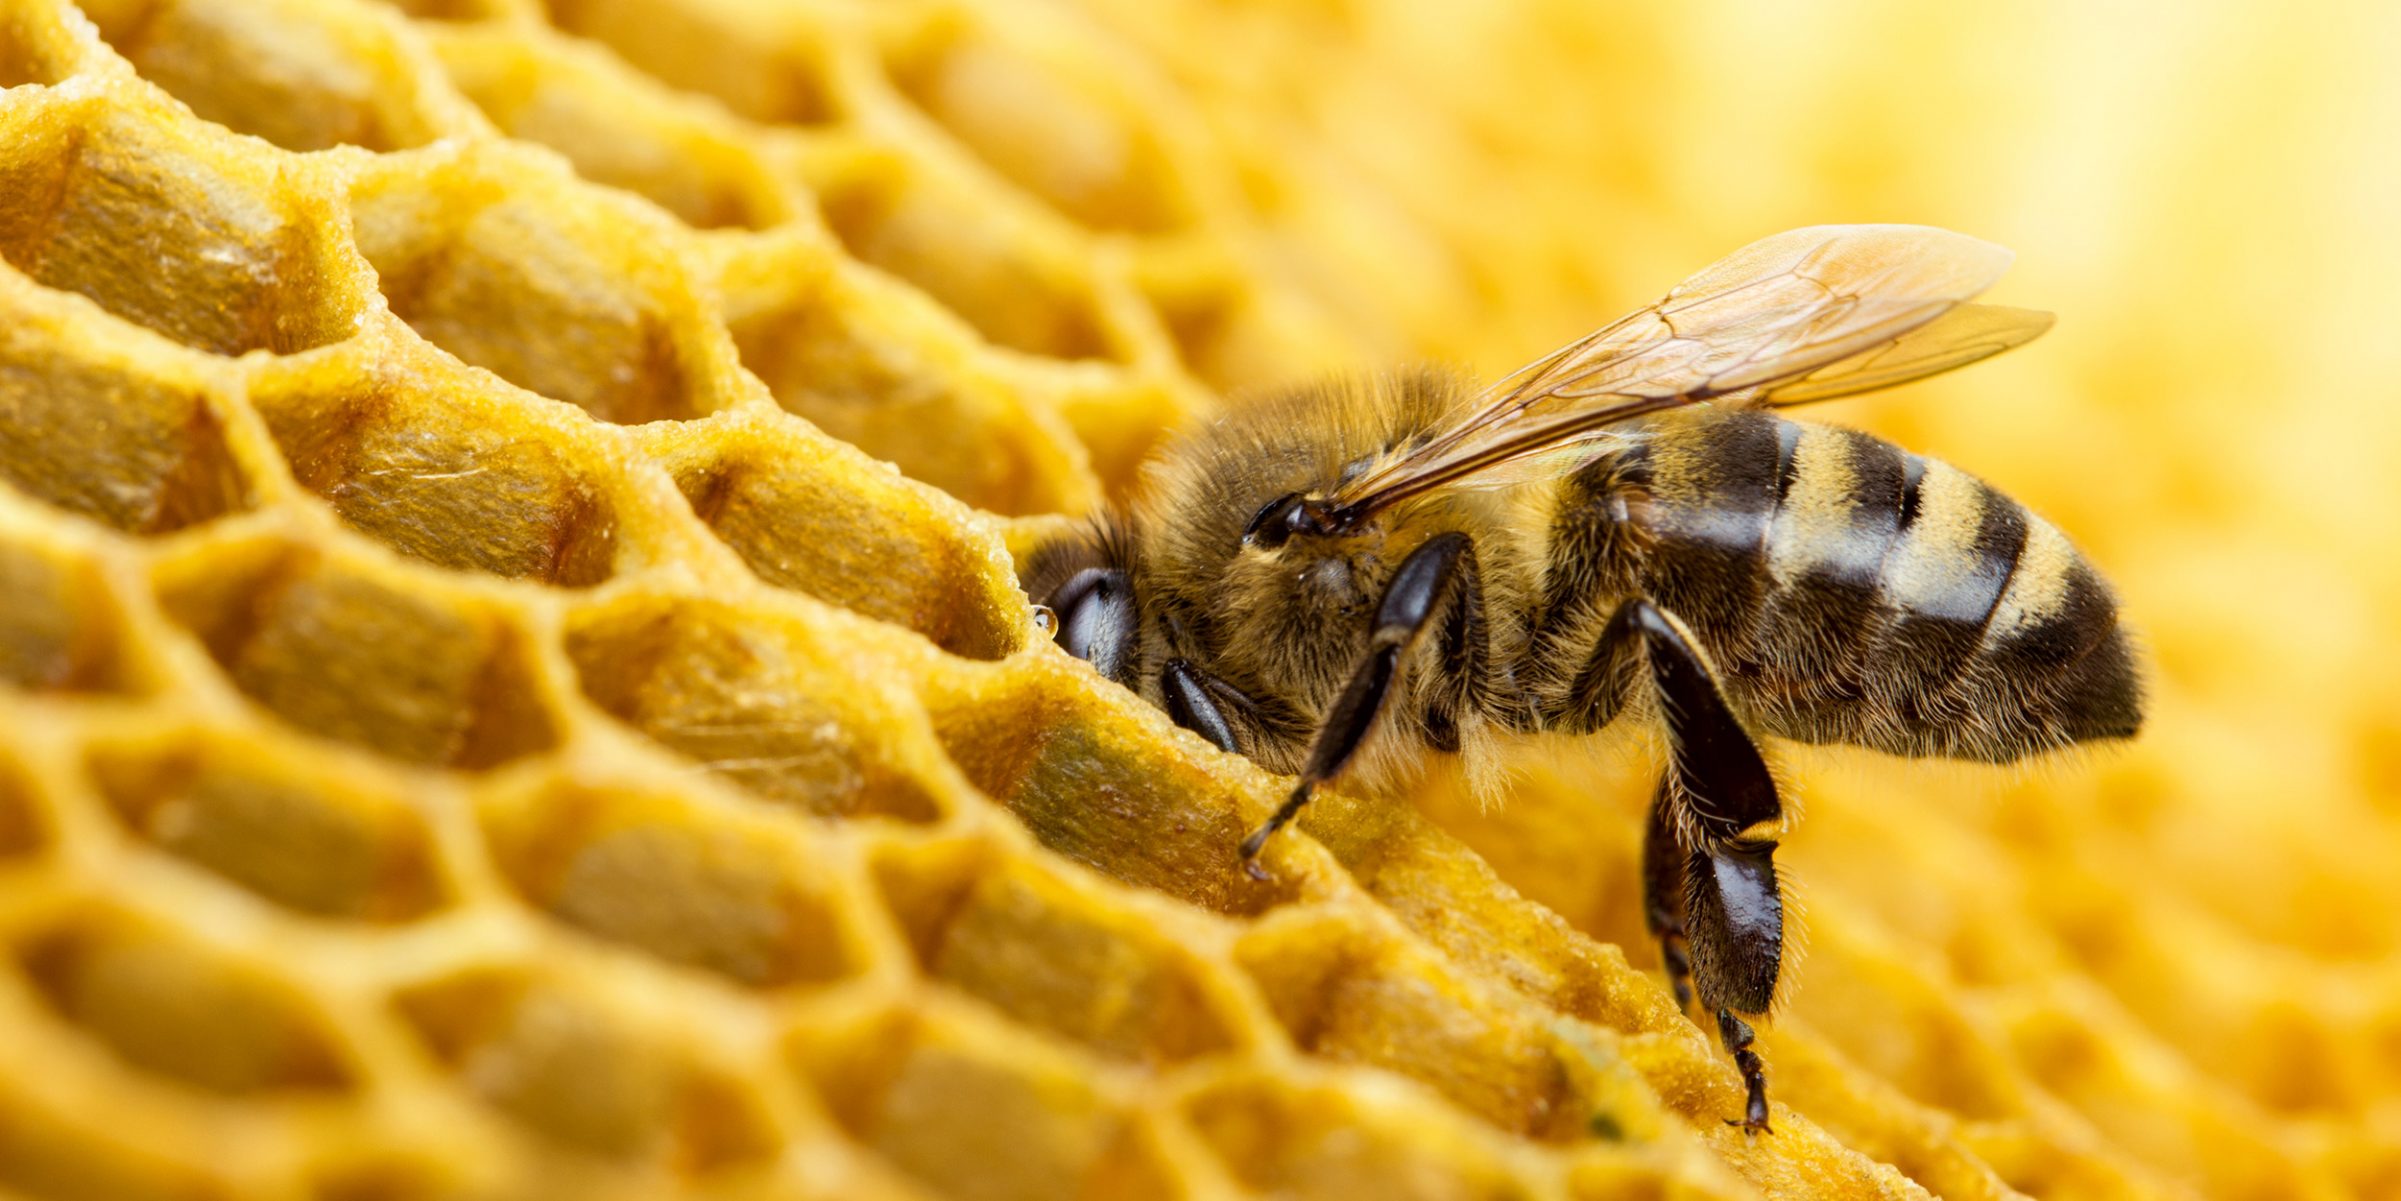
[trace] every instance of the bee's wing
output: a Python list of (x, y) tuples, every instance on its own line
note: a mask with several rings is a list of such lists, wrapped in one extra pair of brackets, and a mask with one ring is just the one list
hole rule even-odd
[(1964, 235), (1919, 225), (1810, 226), (1754, 243), (1681, 283), (1658, 302), (1522, 368), (1483, 391), (1462, 420), (1419, 446), (1364, 473), (1339, 490), (1334, 499), (1355, 511), (1369, 511), (1504, 463), (1539, 455), (1547, 462), (1573, 462), (1571, 454), (1553, 455), (1632, 417), (1704, 400), (1779, 407), (1877, 390), (1956, 368), (2022, 344), (2049, 328), (2049, 314), (1963, 303), (1995, 282), (2012, 257), (2006, 249)]

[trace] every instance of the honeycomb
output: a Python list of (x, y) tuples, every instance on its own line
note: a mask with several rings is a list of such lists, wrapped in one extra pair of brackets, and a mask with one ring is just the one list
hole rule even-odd
[[(2400, 438), (2378, 298), (2397, 273), (2386, 59), (2401, 19), (2368, 7), (2300, 26), (2226, 2), (2160, 27), (2134, 10), (1926, 14), (1855, 0), (1775, 16), (1727, 6), (1036, 0), (0, 0), (0, 1194), (38, 1199), (1474, 1197), (2401, 1197), (2401, 713), (2389, 514)], [(1807, 814), (1785, 847), (1806, 902), (1788, 1007), (1764, 1033), (1776, 1132), (1745, 1137), (1733, 1069), (1670, 999), (1641, 932), (1635, 851), (1653, 747), (1629, 737), (1528, 761), (1499, 809), (1436, 775), (1409, 805), (1327, 796), (1249, 880), (1231, 848), (1283, 791), (1048, 647), (1014, 578), (1012, 552), (1127, 488), (1162, 434), (1275, 382), (1415, 354), (1505, 369), (1757, 234), (1813, 220), (1945, 223), (2029, 249), (2010, 297), (2065, 310), (2059, 334), (1970, 376), (1830, 413), (1978, 471), (2057, 519), (2117, 576), (2157, 658), (2154, 728), (2136, 748), (2017, 776), (1792, 750), (1784, 764)]]

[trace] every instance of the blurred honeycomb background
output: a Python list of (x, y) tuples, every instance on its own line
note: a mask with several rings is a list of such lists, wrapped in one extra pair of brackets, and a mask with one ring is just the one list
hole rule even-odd
[[(2401, 1197), (2401, 445), (2399, 8), (2235, 3), (1660, 5), (1511, 0), (0, 0), (0, 1193), (31, 1198), (1064, 1197)], [(1435, 779), (1412, 806), (1328, 798), (1252, 883), (1230, 848), (1280, 791), (1040, 643), (1008, 551), (1125, 488), (1160, 434), (1279, 381), (1421, 356), (1505, 371), (1759, 234), (1819, 221), (1950, 225), (2022, 252), (1996, 299), (2062, 314), (2036, 346), (1954, 378), (1825, 411), (1986, 476), (2051, 517), (2115, 577), (2155, 659), (2153, 724), (2136, 747), (2014, 774), (1822, 751), (1786, 755), (1804, 817), (1785, 846), (1806, 907), (1785, 1010), (1766, 1038), (1777, 1133), (1744, 1139), (1732, 1070), (1668, 999), (1641, 933), (1633, 866), (1647, 750), (1630, 739), (1535, 763), (1491, 812)]]

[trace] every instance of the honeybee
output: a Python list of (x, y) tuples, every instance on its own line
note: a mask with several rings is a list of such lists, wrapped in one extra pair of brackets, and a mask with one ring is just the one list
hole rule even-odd
[(1305, 389), (1250, 405), (1173, 443), (1149, 465), (1132, 504), (1034, 550), (1024, 576), (1064, 648), (1219, 747), (1298, 778), (1288, 799), (1238, 847), (1244, 864), (1329, 781), (1375, 787), (1431, 753), (1484, 753), (1515, 735), (1594, 732), (1629, 713), (1663, 725), (1668, 755), (1647, 819), (1642, 868), (1648, 925), (1679, 1003), (1701, 1001), (1746, 1084), (1745, 1130), (1769, 1130), (1764, 1070), (1750, 1025), (1774, 1000), (1783, 950), (1783, 905), (1773, 861), (1783, 810), (1759, 737), (1996, 762), (2138, 732), (2143, 704), (2139, 673), (2110, 588), (2058, 530), (1972, 476), (1860, 432), (1787, 420), (1777, 409), (1895, 387), (2023, 345), (2050, 327), (2049, 314), (1973, 303), (2013, 257), (1996, 245), (1933, 227), (1858, 224), (1797, 229), (1758, 241), (1683, 282), (1660, 300), (1480, 389), (1428, 370)]

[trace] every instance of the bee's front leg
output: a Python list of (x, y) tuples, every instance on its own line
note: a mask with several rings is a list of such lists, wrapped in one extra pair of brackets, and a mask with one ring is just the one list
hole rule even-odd
[[(1772, 1003), (1780, 970), (1784, 912), (1772, 857), (1777, 844), (1772, 837), (1782, 812), (1774, 781), (1757, 747), (1729, 707), (1706, 661), (1681, 624), (1647, 601), (1635, 598), (1619, 609), (1601, 643), (1604, 651), (1642, 644), (1670, 735), (1673, 758), (1656, 800), (1645, 855), (1646, 888), (1656, 907), (1673, 894), (1690, 957), (1691, 982), (1704, 1008), (1715, 1013), (1722, 1041), (1743, 1075), (1746, 1093), (1745, 1114), (1733, 1123), (1755, 1133), (1769, 1130), (1763, 1063), (1753, 1047), (1753, 1031), (1740, 1015), (1763, 1015)], [(1674, 853), (1659, 838), (1681, 848), (1680, 881)]]
[(1294, 790), (1267, 821), (1242, 840), (1239, 852), (1249, 874), (1258, 879), (1267, 878), (1255, 859), (1270, 837), (1295, 817), (1318, 787), (1334, 778), (1363, 744), (1383, 706), (1406, 651), (1427, 628), (1465, 576), (1464, 562), (1470, 558), (1471, 544), (1466, 535), (1450, 531), (1430, 538), (1411, 552), (1396, 571), (1381, 600), (1369, 647), (1316, 734)]
[(1175, 723), (1198, 734), (1226, 753), (1240, 753), (1239, 742), (1226, 709), (1247, 710), (1231, 688), (1180, 657), (1167, 659), (1161, 671), (1160, 684), (1166, 710)]

